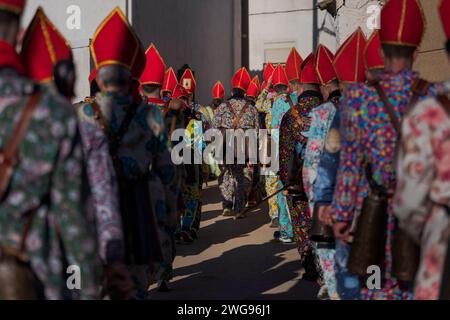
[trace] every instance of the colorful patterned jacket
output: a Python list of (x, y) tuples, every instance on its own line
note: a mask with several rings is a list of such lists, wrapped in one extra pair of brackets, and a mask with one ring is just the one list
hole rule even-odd
[[(143, 103), (135, 107), (136, 111), (128, 128), (123, 136), (115, 154), (117, 158), (116, 172), (120, 170), (118, 174), (119, 184), (123, 186), (120, 191), (122, 220), (125, 221), (130, 218), (128, 210), (132, 210), (137, 216), (145, 217), (145, 221), (131, 225), (130, 222), (124, 223), (124, 232), (127, 245), (126, 253), (129, 263), (133, 258), (131, 252), (136, 256), (151, 259), (159, 259), (161, 254), (156, 229), (156, 220), (162, 222), (166, 221), (168, 214), (166, 195), (174, 177), (174, 168), (171, 160), (161, 112), (157, 106), (150, 106)], [(112, 93), (98, 93), (95, 99), (111, 131), (117, 134), (129, 109), (133, 104), (131, 97)], [(77, 110), (79, 121), (86, 126), (99, 127), (92, 103), (81, 105)], [(151, 205), (153, 216), (147, 213), (137, 214), (141, 210), (148, 211), (147, 205)], [(131, 189), (147, 183), (148, 188), (140, 188), (132, 192)], [(144, 191), (149, 189), (150, 195)], [(140, 237), (140, 242), (136, 239)]]
[[(26, 244), (26, 252), (29, 257), (33, 271), (44, 286), (45, 299), (62, 299), (66, 284), (64, 264), (60, 244), (63, 245), (68, 264), (80, 266), (82, 289), (73, 293), (72, 298), (92, 299), (98, 297), (100, 262), (98, 258), (95, 217), (86, 213), (84, 205), (88, 191), (83, 187), (88, 184), (83, 165), (83, 152), (75, 114), (71, 104), (64, 98), (42, 87), (42, 94), (24, 139), (19, 148), (19, 162), (12, 178), (9, 191), (0, 205), (0, 243), (4, 246), (11, 246), (17, 249), (21, 240), (28, 211), (36, 209)], [(13, 68), (0, 68), (0, 145), (4, 146), (10, 138), (15, 124), (28, 100), (28, 93), (34, 84), (21, 76)]]
[(311, 126), (308, 134), (309, 139), (306, 147), (303, 174), (304, 187), (310, 203), (311, 209), (315, 202), (323, 203), (327, 201), (327, 198), (331, 198), (329, 188), (333, 189), (332, 194), (334, 190), (336, 170), (337, 170), (338, 161), (333, 161), (336, 157), (336, 153), (331, 153), (327, 146), (327, 137), (333, 128), (338, 130), (339, 120), (335, 117), (338, 104), (341, 96), (339, 91), (336, 91), (331, 94), (328, 102), (314, 109), (311, 113)]
[[(402, 141), (398, 159), (397, 172), (397, 187), (394, 202), (394, 210), (400, 226), (421, 246), (421, 261), (416, 278), (414, 298), (421, 300), (438, 300), (443, 278), (443, 273), (450, 271), (445, 269), (445, 259), (447, 255), (450, 236), (450, 115), (436, 99), (429, 98), (423, 101), (415, 106), (404, 119), (402, 131)], [(441, 93), (450, 98), (450, 81)]]
[[(359, 84), (348, 87), (341, 105), (341, 145), (340, 162), (333, 204), (334, 208), (334, 218), (338, 221), (352, 222), (355, 212), (359, 211), (364, 197), (367, 193), (368, 189), (364, 168), (366, 164), (370, 164), (374, 180), (380, 185), (391, 189), (395, 184), (394, 156), (396, 145), (397, 135), (391, 123), (387, 112), (374, 87), (363, 84)], [(385, 72), (380, 78), (380, 84), (393, 105), (398, 118), (402, 119), (408, 108), (412, 95), (412, 86), (419, 75), (413, 71), (405, 70), (397, 74)], [(429, 89), (427, 96), (435, 96), (435, 87), (433, 84)]]
[(297, 105), (294, 107), (301, 119), (301, 124), (298, 124), (298, 121), (294, 115), (292, 108), (285, 114), (281, 122), (280, 131), (279, 154), (279, 175), (284, 186), (288, 185), (289, 162), (294, 153), (301, 155), (304, 159), (304, 152), (308, 139), (307, 135), (311, 124), (310, 114), (312, 110), (321, 104), (323, 98), (319, 92), (311, 91), (305, 91), (299, 97)]

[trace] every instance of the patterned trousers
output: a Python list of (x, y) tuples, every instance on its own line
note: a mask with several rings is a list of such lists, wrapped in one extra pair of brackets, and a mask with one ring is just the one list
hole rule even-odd
[[(265, 177), (265, 187), (267, 196), (268, 196), (274, 193), (278, 190), (278, 180), (279, 180), (278, 176), (274, 175), (268, 175), (266, 176)], [(279, 214), (278, 209), (278, 197), (273, 197), (268, 200), (269, 211), (269, 215), (271, 219), (278, 218)]]
[(252, 184), (253, 169), (246, 166), (237, 164), (238, 165), (226, 165), (221, 169), (222, 173), (219, 179), (219, 188), (221, 192), (224, 209), (230, 209), (235, 214), (242, 212), (245, 207)]
[(333, 248), (321, 248), (316, 245), (314, 248), (315, 253), (317, 256), (319, 264), (321, 270), (321, 274), (323, 283), (327, 286), (328, 290), (328, 294), (331, 300), (339, 300), (339, 295), (338, 297), (337, 289), (335, 271), (335, 263), (334, 258), (336, 250)]
[(198, 213), (200, 199), (201, 193), (201, 186), (199, 186), (201, 179), (201, 165), (191, 164), (189, 165), (185, 165), (187, 176), (183, 188), (183, 199), (185, 204), (185, 208), (182, 219), (181, 227), (183, 231), (190, 231), (192, 227)]
[[(285, 197), (281, 191), (276, 198), (275, 196), (275, 198), (277, 201), (279, 221), (280, 227), (280, 235), (283, 236), (290, 238), (293, 238), (294, 234), (293, 233), (293, 229), (288, 206), (286, 196)], [(278, 180), (278, 190), (282, 189), (283, 187), (281, 180)]]
[(309, 205), (308, 201), (303, 201), (289, 195), (287, 197), (287, 201), (292, 224), (294, 237), (294, 241), (296, 241), (299, 254), (302, 262), (306, 256), (311, 253), (312, 247), (312, 243), (309, 238), (309, 232), (311, 228), (312, 221), (309, 210)]

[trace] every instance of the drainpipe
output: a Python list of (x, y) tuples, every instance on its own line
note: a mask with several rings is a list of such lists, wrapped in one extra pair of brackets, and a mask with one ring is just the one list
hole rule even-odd
[(249, 0), (242, 0), (241, 7), (241, 17), (242, 15), (241, 22), (241, 31), (242, 45), (241, 43), (242, 51), (242, 66), (245, 66), (248, 70), (249, 66)]
[(318, 2), (317, 0), (313, 0), (313, 30), (312, 37), (313, 35), (312, 43), (312, 47), (314, 53), (318, 46), (319, 35), (318, 24)]

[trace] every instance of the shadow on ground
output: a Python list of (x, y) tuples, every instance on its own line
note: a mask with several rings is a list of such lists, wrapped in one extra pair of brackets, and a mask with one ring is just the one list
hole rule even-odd
[[(293, 261), (277, 266), (284, 258), (280, 257), (287, 248), (282, 245), (274, 243), (269, 243), (261, 245), (252, 245), (236, 248), (221, 255), (220, 257), (176, 270), (175, 274), (183, 278), (173, 283), (173, 291), (166, 293), (153, 293), (153, 299), (184, 300), (194, 300), (198, 299), (215, 300), (243, 300), (247, 299), (264, 300), (310, 300), (315, 299), (319, 288), (317, 284), (305, 281), (298, 280), (300, 266), (298, 261)], [(269, 291), (285, 284), (289, 283), (288, 287), (275, 293)]]

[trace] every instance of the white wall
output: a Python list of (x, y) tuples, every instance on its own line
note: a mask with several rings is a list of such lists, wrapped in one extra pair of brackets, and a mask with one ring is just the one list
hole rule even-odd
[[(22, 20), (22, 24), (25, 29), (28, 26), (38, 6), (42, 6), (47, 15), (57, 27), (70, 43), (73, 50), (77, 71), (78, 80), (76, 87), (77, 96), (75, 101), (81, 100), (89, 94), (89, 84), (87, 79), (91, 68), (90, 64), (89, 41), (94, 33), (96, 28), (114, 7), (119, 6), (124, 13), (127, 13), (128, 0), (110, 0), (106, 1), (98, 0), (28, 0)], [(70, 29), (67, 25), (67, 21), (71, 15), (67, 13), (67, 9), (72, 5), (79, 6), (80, 12), (80, 28)]]
[[(249, 0), (249, 14), (250, 70), (261, 70), (265, 62), (284, 62), (292, 47), (296, 47), (302, 57), (305, 58), (313, 49), (313, 0)], [(319, 41), (329, 47), (331, 51), (336, 51), (336, 41), (334, 35), (327, 34), (324, 30), (334, 31), (333, 21), (327, 13), (319, 10), (318, 15)]]

